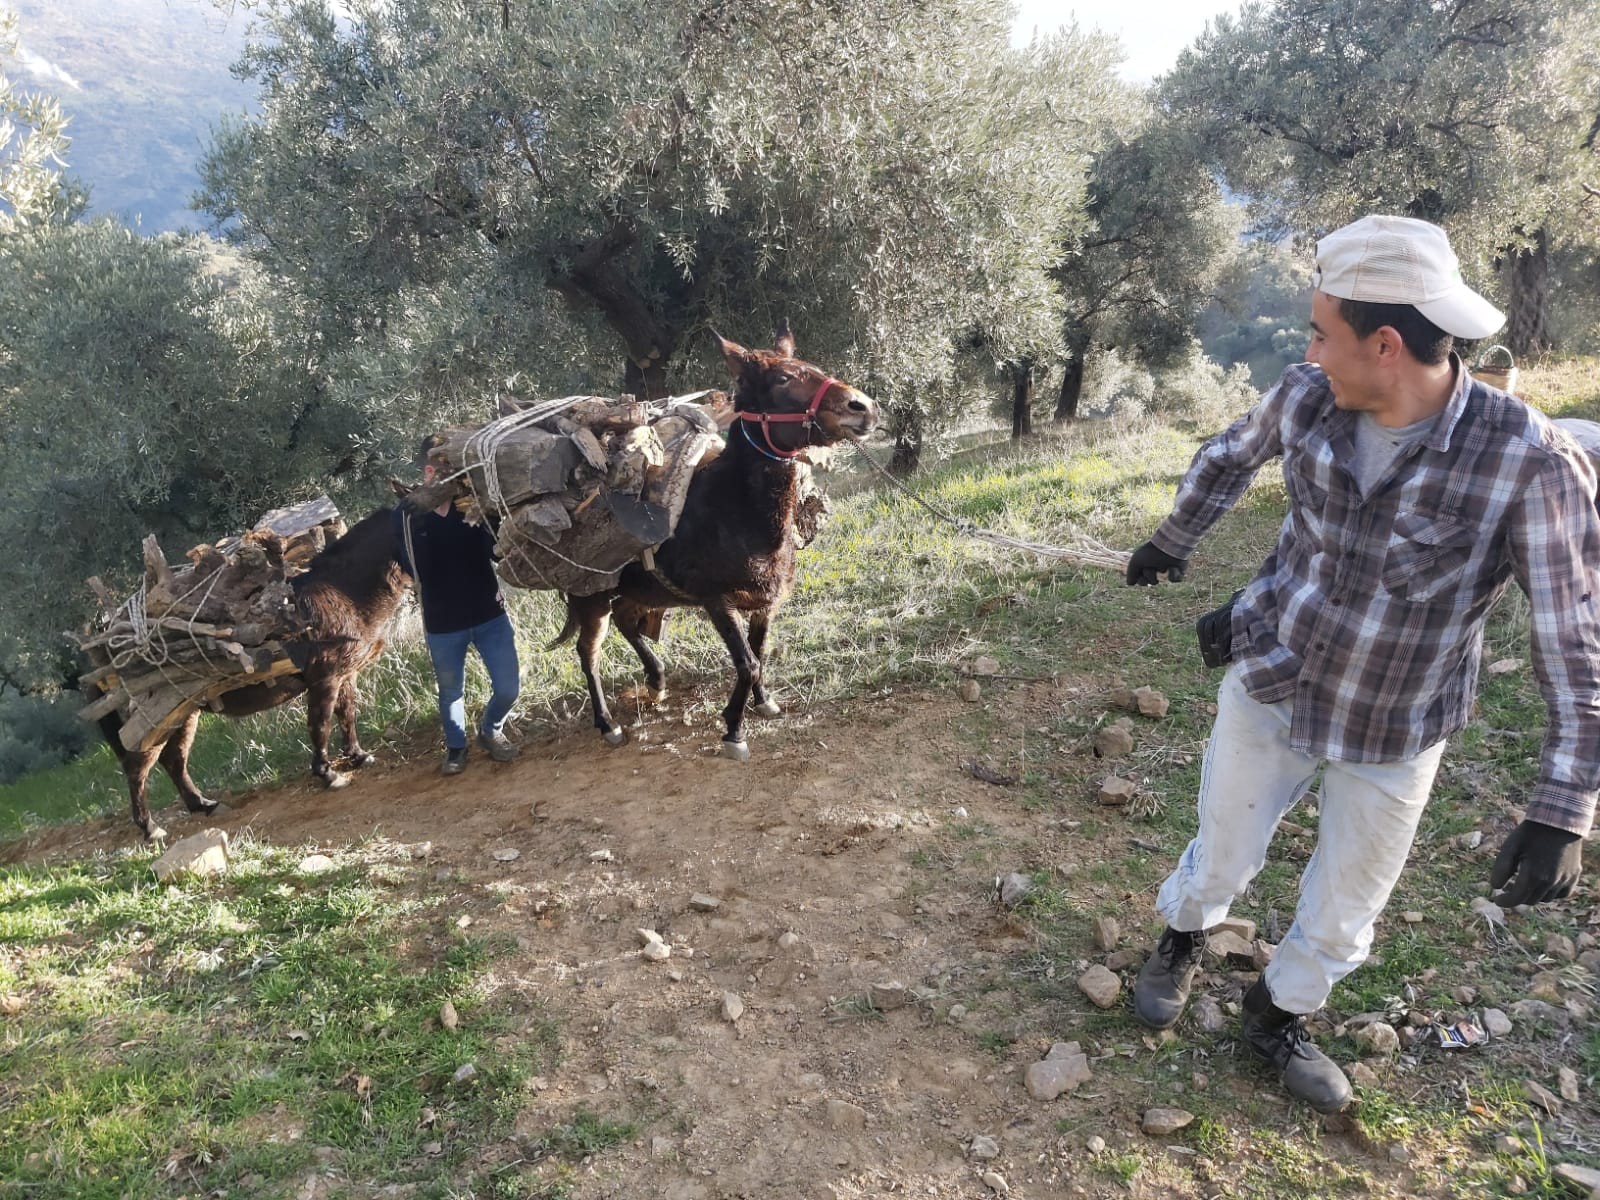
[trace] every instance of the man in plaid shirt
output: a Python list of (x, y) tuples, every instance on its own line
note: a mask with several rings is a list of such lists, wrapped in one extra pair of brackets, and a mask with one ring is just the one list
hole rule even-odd
[(1276, 1067), (1287, 1090), (1322, 1111), (1338, 1111), (1352, 1098), (1347, 1078), (1306, 1036), (1302, 1022), (1368, 954), (1375, 924), (1405, 863), (1447, 738), (1466, 724), (1475, 692), (1486, 616), (1513, 577), (1530, 599), (1533, 664), (1550, 714), (1539, 774), (1523, 822), (1507, 837), (1490, 877), (1506, 905), (1566, 896), (1576, 881), (1600, 783), (1600, 533), (1593, 466), (1575, 444), (1540, 413), (1471, 377), (1452, 348), (1454, 338), (1486, 337), (1502, 325), (1503, 315), (1465, 285), (1443, 230), (1421, 221), (1376, 215), (1337, 231), (1319, 242), (1308, 363), (1289, 368), (1252, 411), (1201, 447), (1182, 483), (1172, 512), (1130, 560), (1129, 584), (1180, 579), (1193, 548), (1271, 458), (1282, 457), (1289, 503), (1276, 548), (1249, 585), (1197, 627), (1208, 663), (1230, 662), (1201, 776), (1198, 833), (1161, 889), (1156, 905), (1169, 924), (1135, 987), (1135, 1014), (1152, 1028), (1172, 1027), (1183, 1011), (1206, 937), (1263, 863), (1275, 826), (1322, 772), (1319, 845), (1304, 873), (1296, 918), (1261, 978), (1244, 996), (1243, 1040)]

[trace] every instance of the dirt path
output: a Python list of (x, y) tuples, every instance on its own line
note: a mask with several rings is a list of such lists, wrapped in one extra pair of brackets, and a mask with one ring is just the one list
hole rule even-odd
[[(1027, 812), (1008, 790), (979, 784), (960, 771), (959, 700), (909, 692), (864, 700), (832, 713), (790, 714), (752, 730), (752, 761), (738, 765), (714, 757), (715, 731), (669, 702), (626, 747), (608, 751), (587, 728), (526, 746), (519, 762), (497, 766), (478, 754), (460, 779), (440, 779), (432, 751), (371, 768), (341, 794), (292, 786), (237, 798), (221, 827), (281, 843), (341, 847), (378, 835), (403, 843), (431, 842), (432, 878), (479, 933), (510, 933), (518, 949), (493, 961), (489, 989), (514, 991), (561, 1023), (565, 1058), (522, 1115), (530, 1138), (580, 1106), (638, 1124), (640, 1137), (580, 1167), (573, 1196), (676, 1200), (994, 1196), (983, 1175), (997, 1171), (1012, 1196), (1208, 1196), (1227, 1190), (1186, 1148), (1140, 1134), (1139, 1113), (1170, 1095), (1180, 1059), (1159, 1054), (1124, 1015), (1098, 1014), (1075, 989), (1071, 964), (1059, 981), (1041, 970), (1029, 930), (992, 900), (994, 871), (1093, 860), (1124, 851), (1073, 840), (1072, 799), (1054, 813)], [(1020, 1074), (1057, 1040), (1077, 1039), (1098, 1059), (1142, 1060), (1147, 1071), (1103, 1070), (1077, 1091), (1046, 1104), (1029, 1098)], [(131, 826), (113, 820), (40, 835), (28, 857), (72, 857), (129, 844)], [(1209, 1106), (1253, 1103), (1255, 1123), (1306, 1129), (1307, 1118), (1231, 1071), (1218, 1071)], [(1315, 1125), (1320, 1154), (1350, 1158), (1378, 1194), (1417, 1195), (1407, 1171)], [(1149, 907), (1111, 881), (1084, 884), (1086, 895), (1128, 900), (1125, 945), (1140, 943)], [(860, 1000), (877, 984), (929, 989), (894, 1011), (873, 1012)], [(637, 929), (654, 928), (674, 949), (665, 963), (640, 959)], [(1144, 1164), (1130, 1183), (1118, 1177), (1113, 1160), (1135, 1148)], [(999, 1157), (981, 1162), (968, 1152), (975, 1136), (995, 1138)], [(172, 808), (161, 816), (177, 839), (198, 826)], [(728, 991), (745, 1006), (736, 1024), (721, 1012)], [(716, 898), (713, 912), (690, 907), (696, 892)], [(515, 1151), (483, 1146), (486, 1167)], [(1109, 1144), (1096, 1155), (1084, 1147), (1097, 1135)]]

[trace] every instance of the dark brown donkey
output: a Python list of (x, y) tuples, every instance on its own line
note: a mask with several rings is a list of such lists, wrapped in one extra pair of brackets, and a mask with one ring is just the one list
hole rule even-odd
[[(341, 724), (345, 748), (344, 765), (359, 768), (375, 760), (359, 746), (356, 728), (356, 673), (381, 653), (386, 626), (411, 582), (395, 557), (390, 509), (386, 507), (366, 517), (314, 558), (307, 570), (291, 581), (309, 624), (310, 638), (289, 650), (300, 668), (295, 674), (221, 694), (214, 707), (227, 717), (242, 717), (270, 709), (306, 692), (308, 725), (313, 752), (310, 771), (329, 788), (341, 788), (350, 781), (332, 766), (327, 751), (333, 718)], [(148, 841), (165, 837), (165, 831), (152, 822), (146, 794), (147, 779), (157, 761), (168, 772), (188, 812), (212, 813), (218, 805), (199, 791), (188, 775), (188, 758), (200, 717), (196, 711), (162, 743), (143, 751), (125, 750), (118, 735), (121, 723), (118, 713), (101, 719), (101, 727), (118, 756), (129, 787), (132, 819)]]
[[(751, 693), (760, 716), (778, 716), (780, 707), (765, 693), (762, 666), (770, 619), (792, 590), (798, 541), (794, 520), (800, 499), (799, 462), (807, 448), (830, 446), (850, 435), (864, 435), (877, 424), (877, 406), (869, 397), (795, 356), (795, 344), (786, 324), (777, 333), (773, 351), (753, 351), (716, 336), (734, 381), (734, 417), (725, 451), (694, 475), (675, 534), (655, 551), (653, 571), (640, 563), (628, 564), (615, 590), (568, 599), (568, 621), (553, 646), (577, 633), (577, 650), (590, 694), (595, 724), (611, 745), (626, 739), (609, 712), (595, 671), (598, 651), (612, 619), (638, 655), (654, 700), (664, 696), (662, 664), (644, 641), (659, 631), (663, 609), (702, 607), (727, 647), (738, 675), (723, 716), (727, 725), (721, 752), (737, 760), (749, 757), (742, 726)], [(748, 634), (738, 615), (747, 616)]]

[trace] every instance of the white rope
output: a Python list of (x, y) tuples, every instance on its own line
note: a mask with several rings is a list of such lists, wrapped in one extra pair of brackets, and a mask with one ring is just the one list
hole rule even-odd
[(858, 437), (846, 434), (850, 443), (880, 475), (915, 502), (968, 537), (1006, 548), (1085, 564), (1125, 571), (1131, 553), (1110, 548), (1091, 536), (1076, 530), (1070, 530), (1070, 546), (1059, 546), (1031, 541), (980, 527), (971, 521), (957, 517), (933, 505), (910, 490), (867, 451)]

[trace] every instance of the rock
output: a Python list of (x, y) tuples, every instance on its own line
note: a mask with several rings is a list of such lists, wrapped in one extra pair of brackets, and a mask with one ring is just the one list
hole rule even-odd
[(635, 932), (641, 946), (648, 946), (652, 944), (662, 943), (664, 940), (657, 930), (652, 929), (638, 928)]
[(185, 873), (201, 876), (220, 874), (226, 871), (230, 857), (227, 833), (220, 829), (210, 828), (178, 841), (152, 863), (152, 868), (158, 880), (164, 882)]
[(1103, 961), (1108, 970), (1119, 972), (1142, 964), (1147, 953), (1137, 949), (1125, 949), (1113, 952)]
[(1228, 931), (1236, 935), (1246, 942), (1254, 941), (1257, 935), (1257, 926), (1254, 920), (1247, 918), (1230, 916), (1218, 923), (1208, 934), (1215, 932)]
[(1378, 1075), (1370, 1066), (1363, 1062), (1357, 1062), (1346, 1068), (1346, 1073), (1352, 1084), (1360, 1087), (1369, 1088), (1378, 1086), (1380, 1081)]
[(315, 853), (303, 858), (297, 865), (297, 871), (302, 874), (308, 874), (312, 875), (325, 873), (334, 869), (336, 865), (331, 857), (323, 854)]
[(1476, 897), (1470, 902), (1470, 910), (1492, 925), (1503, 925), (1505, 921), (1505, 914), (1503, 909), (1492, 901), (1484, 897)]
[(1399, 1164), (1404, 1164), (1410, 1162), (1411, 1154), (1407, 1147), (1402, 1144), (1397, 1144), (1389, 1148), (1387, 1156), (1390, 1161)]
[(897, 981), (870, 985), (869, 996), (872, 1007), (879, 1011), (891, 1011), (905, 1007), (909, 1001), (910, 997), (905, 985)]
[(655, 941), (646, 944), (639, 952), (640, 957), (651, 962), (659, 962), (666, 961), (671, 956), (671, 946), (661, 941)]
[(1030, 1064), (1024, 1074), (1025, 1088), (1033, 1099), (1043, 1102), (1052, 1101), (1065, 1092), (1074, 1090), (1092, 1077), (1086, 1054), (1078, 1053), (1056, 1058), (1049, 1058)]
[(1227, 1027), (1228, 1019), (1216, 999), (1207, 994), (1196, 999), (1191, 1009), (1192, 1016), (1197, 1028), (1206, 1033), (1219, 1033)]
[(1146, 686), (1134, 689), (1132, 694), (1139, 713), (1147, 717), (1158, 718), (1166, 716), (1170, 706), (1168, 700), (1159, 690)]
[(1103, 952), (1108, 952), (1114, 949), (1120, 939), (1120, 926), (1115, 917), (1103, 916), (1095, 919), (1093, 926), (1093, 941), (1097, 948)]
[(1138, 786), (1134, 781), (1112, 775), (1103, 777), (1096, 797), (1101, 805), (1111, 807), (1125, 806), (1137, 796)]
[(1425, 917), (1423, 913), (1417, 910), (1408, 910), (1401, 913), (1402, 919), (1405, 923), (1414, 925), (1423, 923)]
[(1476, 1002), (1477, 994), (1477, 989), (1469, 985), (1462, 985), (1452, 989), (1452, 997), (1458, 1004), (1469, 1006)]
[(450, 999), (445, 999), (441, 1005), (439, 1015), (441, 1025), (448, 1030), (455, 1030), (459, 1024), (459, 1016), (455, 1007)]
[(1459, 835), (1457, 840), (1462, 848), (1469, 851), (1476, 851), (1482, 844), (1484, 836), (1481, 830), (1473, 830)]
[(1492, 1037), (1505, 1037), (1513, 1031), (1513, 1024), (1509, 1017), (1501, 1010), (1496, 1008), (1486, 1008), (1483, 1013), (1484, 1028)]
[(950, 1022), (958, 1022), (967, 1016), (968, 1011), (966, 1007), (959, 1003), (951, 1005), (946, 1016)]
[(863, 1108), (840, 1099), (830, 1098), (825, 1103), (825, 1119), (828, 1126), (834, 1130), (851, 1131), (858, 1131), (864, 1128), (867, 1122), (867, 1113)]
[(1378, 1021), (1354, 1031), (1353, 1038), (1361, 1052), (1366, 1055), (1391, 1056), (1399, 1052), (1400, 1044), (1399, 1036), (1395, 1029), (1384, 1021)]
[(1165, 1136), (1185, 1127), (1195, 1119), (1192, 1113), (1178, 1108), (1154, 1107), (1144, 1112), (1141, 1124), (1142, 1132), (1152, 1136)]
[(1007, 908), (1016, 908), (1034, 887), (1030, 877), (1020, 872), (1012, 872), (998, 878), (996, 882), (996, 894), (1000, 903)]
[(1003, 1196), (1008, 1194), (1009, 1186), (1001, 1175), (993, 1171), (983, 1173), (982, 1183), (997, 1195)]
[(493, 851), (492, 856), (495, 861), (502, 862), (510, 862), (518, 860), (521, 856), (520, 850), (513, 848), (501, 848)]
[(1511, 1015), (1517, 1022), (1525, 1024), (1545, 1024), (1561, 1029), (1567, 1029), (1571, 1022), (1571, 1016), (1565, 1009), (1556, 1007), (1539, 999), (1524, 999), (1511, 1005)]
[(999, 1144), (994, 1138), (984, 1135), (980, 1135), (973, 1138), (969, 1146), (969, 1154), (972, 1158), (980, 1160), (991, 1160), (998, 1157), (1000, 1152)]
[(703, 893), (696, 893), (690, 896), (688, 903), (691, 910), (702, 912), (711, 912), (719, 908), (720, 900), (716, 897)]
[(1543, 971), (1534, 976), (1529, 990), (1531, 997), (1557, 1005), (1563, 1001), (1563, 980), (1558, 971)]
[(1100, 1009), (1109, 1009), (1117, 1003), (1121, 987), (1120, 977), (1103, 966), (1096, 964), (1088, 969), (1077, 981), (1078, 987)]
[(721, 1004), (721, 1014), (723, 1019), (731, 1023), (737, 1022), (744, 1015), (745, 1007), (743, 1001), (737, 993), (730, 991), (723, 993)]
[(960, 699), (970, 703), (978, 701), (982, 692), (981, 686), (976, 679), (967, 678), (961, 681), (957, 689)]
[(1106, 1149), (1106, 1143), (1104, 1139), (1098, 1135), (1091, 1135), (1087, 1140), (1085, 1144), (1086, 1151), (1092, 1155), (1098, 1155), (1104, 1153)]
[(1570, 1103), (1575, 1103), (1580, 1099), (1578, 1075), (1571, 1067), (1563, 1066), (1558, 1069), (1559, 1085), (1559, 1091), (1562, 1099)]
[(1542, 1108), (1552, 1117), (1559, 1117), (1563, 1109), (1562, 1101), (1536, 1080), (1526, 1079), (1523, 1085), (1524, 1092), (1530, 1102)]
[(1276, 946), (1266, 940), (1258, 938), (1251, 943), (1252, 949), (1252, 967), (1259, 971), (1265, 970), (1272, 960), (1276, 950)]
[(1215, 933), (1208, 933), (1205, 948), (1206, 955), (1214, 959), (1226, 961), (1234, 965), (1248, 968), (1253, 965), (1254, 953), (1254, 945), (1230, 930), (1220, 930)]
[(1577, 951), (1573, 941), (1565, 935), (1557, 933), (1548, 933), (1545, 938), (1544, 947), (1547, 954), (1554, 958), (1562, 961), (1571, 962), (1575, 960)]
[(1600, 1169), (1593, 1168), (1570, 1163), (1562, 1163), (1552, 1167), (1552, 1174), (1557, 1179), (1591, 1195), (1600, 1188)]
[(998, 673), (1000, 665), (998, 661), (991, 656), (980, 656), (974, 660), (972, 671), (975, 675), (986, 677), (993, 676)]
[(608, 848), (603, 848), (589, 853), (589, 861), (598, 862), (611, 862), (615, 861), (615, 856), (612, 850)]
[(1077, 1041), (1061, 1043), (1061, 1042), (1053, 1043), (1051, 1048), (1045, 1057), (1045, 1061), (1064, 1059), (1082, 1054), (1081, 1046)]
[(1096, 757), (1107, 759), (1117, 759), (1126, 757), (1133, 751), (1134, 741), (1131, 725), (1125, 717), (1114, 724), (1103, 727), (1096, 732), (1093, 744), (1093, 751)]
[(478, 1073), (474, 1063), (468, 1062), (461, 1065), (453, 1074), (452, 1081), (457, 1084), (463, 1084), (471, 1082), (475, 1079)]
[(798, 935), (792, 931), (786, 931), (777, 937), (777, 944), (779, 948), (786, 950), (792, 949), (800, 943), (800, 939)]

